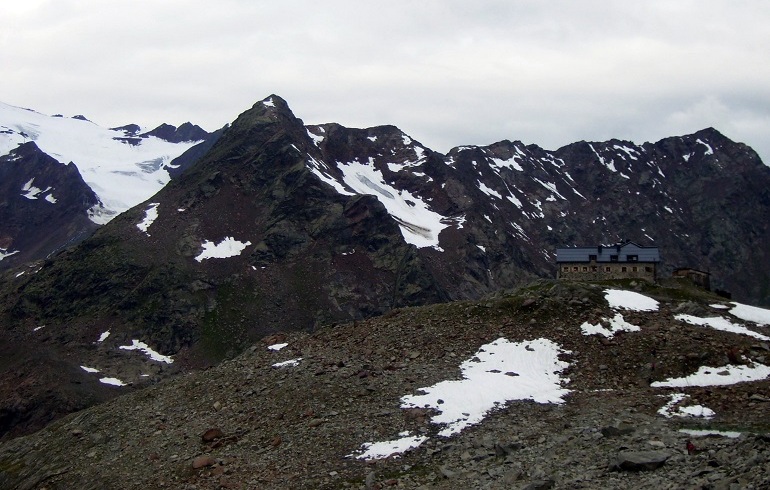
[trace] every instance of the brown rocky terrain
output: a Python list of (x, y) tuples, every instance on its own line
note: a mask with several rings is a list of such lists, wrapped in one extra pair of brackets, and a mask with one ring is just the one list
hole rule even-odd
[[(768, 304), (770, 259), (770, 170), (749, 147), (729, 140), (713, 129), (641, 145), (617, 140), (575, 143), (553, 151), (506, 140), (487, 146), (461, 146), (442, 154), (428, 149), (392, 125), (353, 130), (337, 124), (305, 125), (279, 96), (269, 96), (175, 161), (174, 179), (148, 201), (122, 213), (77, 245), (41, 260), (16, 267), (7, 254), (0, 271), (0, 441), (35, 431), (62, 415), (161, 381), (172, 375), (214, 366), (275, 332), (312, 331), (389, 313), (401, 308), (454, 301), (472, 301), (555, 274), (555, 247), (604, 243), (626, 238), (660, 247), (659, 275), (666, 278), (675, 267), (688, 266), (710, 271), (712, 287), (730, 290), (737, 302)], [(10, 194), (3, 224), (29, 228), (30, 236), (55, 238), (56, 246), (80, 240), (87, 196), (60, 179), (63, 171), (82, 183), (73, 166), (60, 165), (28, 144), (3, 158)], [(42, 188), (56, 188), (57, 205), (19, 193), (35, 174)], [(159, 127), (156, 135), (173, 139), (204, 137), (192, 125)], [(161, 365), (128, 346), (140, 342), (175, 362)], [(95, 383), (87, 369), (99, 369), (101, 377), (129, 384), (123, 387)], [(131, 144), (141, 143), (137, 125), (121, 128)], [(244, 247), (222, 254), (228, 243)], [(71, 195), (58, 194), (63, 187), (71, 187)], [(0, 236), (0, 253), (9, 242)]]
[[(659, 301), (659, 311), (623, 311), (625, 320), (642, 328), (637, 332), (621, 332), (611, 338), (582, 334), (580, 325), (613, 315), (603, 295), (608, 285), (543, 281), (484, 300), (397, 309), (381, 317), (304, 332), (288, 332), (267, 337), (237, 357), (206, 370), (177, 377), (68, 416), (31, 435), (0, 444), (0, 488), (31, 489), (177, 488), (182, 489), (259, 488), (263, 489), (484, 488), (767, 488), (770, 483), (770, 439), (766, 414), (770, 406), (770, 380), (707, 387), (653, 388), (651, 382), (693, 374), (700, 366), (767, 364), (770, 354), (768, 342), (740, 334), (695, 326), (674, 319), (674, 314), (685, 313), (701, 317), (730, 315), (711, 306), (723, 300), (679, 283), (656, 287), (634, 283), (622, 285)], [(460, 362), (472, 358), (480, 347), (501, 337), (517, 342), (547, 337), (566, 351), (559, 359), (569, 362), (563, 386), (570, 390), (563, 404), (541, 404), (526, 400), (511, 401), (490, 412), (482, 422), (448, 438), (438, 436), (431, 409), (401, 409), (400, 398), (439, 381), (460, 378)], [(367, 461), (354, 458), (364, 442), (391, 440), (404, 431), (430, 437), (422, 446), (398, 456)], [(701, 405), (715, 410), (714, 418), (665, 417), (657, 413), (677, 391), (690, 396), (681, 405)], [(739, 437), (709, 436), (698, 437), (679, 431), (684, 428), (739, 432)], [(768, 328), (731, 318), (757, 333), (768, 334)], [(277, 367), (273, 364), (299, 358), (297, 365)], [(282, 350), (268, 350), (268, 344), (288, 343)]]

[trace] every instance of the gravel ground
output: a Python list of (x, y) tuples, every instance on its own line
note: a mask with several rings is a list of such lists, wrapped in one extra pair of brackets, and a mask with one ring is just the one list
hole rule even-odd
[[(456, 303), (398, 310), (376, 319), (326, 328), (313, 333), (277, 334), (213, 369), (182, 375), (69, 416), (36, 433), (0, 444), (0, 489), (127, 489), (138, 488), (223, 489), (524, 488), (715, 488), (770, 488), (770, 440), (767, 417), (770, 406), (770, 380), (719, 387), (651, 388), (650, 382), (693, 373), (701, 365), (722, 366), (736, 359), (745, 364), (764, 361), (770, 350), (767, 343), (747, 336), (689, 325), (673, 319), (677, 313), (717, 316), (711, 297), (684, 297), (682, 292), (658, 289), (645, 292), (662, 302), (655, 312), (624, 312), (625, 320), (642, 328), (639, 332), (622, 332), (611, 339), (581, 334), (580, 324), (613, 316), (598, 285), (543, 284), (478, 303)], [(564, 387), (572, 390), (563, 404), (540, 404), (530, 401), (512, 401), (492, 411), (482, 422), (450, 438), (439, 437), (429, 409), (401, 409), (400, 398), (443, 380), (460, 378), (459, 363), (472, 357), (481, 345), (502, 337), (516, 342), (546, 337), (571, 353), (559, 356), (570, 363)], [(404, 431), (429, 437), (422, 446), (397, 457), (366, 461), (352, 457), (363, 443), (392, 439)], [(707, 406), (717, 412), (713, 418), (665, 417), (657, 413), (675, 392), (690, 395), (683, 404)], [(681, 428), (738, 431), (739, 437), (689, 435)], [(301, 358), (295, 366), (273, 367), (274, 363)], [(286, 348), (273, 352), (266, 345), (287, 342)], [(744, 323), (764, 334), (767, 328)]]

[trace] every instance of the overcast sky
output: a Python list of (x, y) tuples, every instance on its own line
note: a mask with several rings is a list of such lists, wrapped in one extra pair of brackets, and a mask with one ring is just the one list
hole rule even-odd
[(178, 124), (189, 120), (211, 131), (226, 124), (257, 101), (273, 93), (282, 96), (306, 124), (337, 122), (353, 128), (392, 123), (434, 151), (447, 152), (451, 147), (468, 144), (486, 145), (506, 138), (553, 149), (578, 140), (601, 141), (614, 137), (641, 143), (713, 126), (730, 138), (751, 145), (770, 165), (770, 2), (757, 0), (701, 1), (463, 0), (318, 1), (194, 0), (3, 0), (0, 9), (0, 101), (50, 114), (82, 114), (102, 126)]

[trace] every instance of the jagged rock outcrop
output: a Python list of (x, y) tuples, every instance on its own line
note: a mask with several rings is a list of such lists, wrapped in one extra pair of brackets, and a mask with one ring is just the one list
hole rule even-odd
[(198, 126), (186, 121), (178, 127), (164, 123), (150, 131), (138, 135), (138, 137), (143, 137), (154, 136), (166, 141), (173, 143), (177, 143), (195, 141), (195, 142), (207, 139), (210, 134)]

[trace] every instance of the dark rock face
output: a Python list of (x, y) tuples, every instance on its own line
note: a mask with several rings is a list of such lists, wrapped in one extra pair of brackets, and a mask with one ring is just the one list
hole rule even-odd
[(0, 195), (5, 196), (0, 204), (0, 252), (6, 256), (0, 261), (0, 268), (4, 269), (18, 266), (55, 253), (63, 248), (77, 243), (91, 234), (98, 227), (88, 219), (88, 210), (98, 203), (98, 198), (83, 180), (75, 166), (62, 164), (41, 151), (34, 143), (30, 142), (22, 145), (7, 155), (0, 158)]
[(228, 126), (226, 126), (216, 131), (206, 135), (202, 142), (194, 146), (172, 161), (167, 169), (172, 178), (178, 178), (186, 169), (190, 167), (205, 155), (219, 139)]
[(176, 127), (165, 123), (150, 131), (137, 135), (140, 137), (154, 136), (169, 142), (176, 143), (191, 141), (198, 141), (205, 140), (210, 134), (198, 126), (188, 122)]
[[(661, 247), (664, 272), (683, 265), (712, 271), (712, 285), (733, 291), (736, 300), (770, 305), (770, 193), (770, 171), (747, 146), (729, 141), (713, 129), (639, 146), (628, 142), (576, 143), (552, 152), (508, 140), (484, 147), (458, 147), (444, 155), (429, 150), (391, 125), (355, 130), (335, 124), (305, 126), (279, 97), (270, 96), (239, 116), (234, 123), (175, 164), (185, 169), (148, 203), (123, 213), (78, 246), (45, 263), (37, 274), (9, 278), (8, 286), (0, 290), (0, 319), (9, 342), (23, 342), (41, 324), (51, 333), (43, 341), (53, 358), (70, 357), (70, 363), (101, 362), (134, 339), (143, 341), (162, 354), (175, 356), (174, 370), (125, 353), (109, 366), (116, 376), (139, 387), (180, 369), (208, 366), (234, 355), (261, 337), (277, 331), (306, 330), (386, 313), (398, 307), (476, 298), (555, 274), (554, 251), (557, 246), (614, 242), (624, 238)], [(157, 132), (171, 138), (179, 131), (162, 126)], [(93, 347), (100, 334), (109, 330), (111, 337)], [(149, 380), (136, 377), (150, 369)]]

